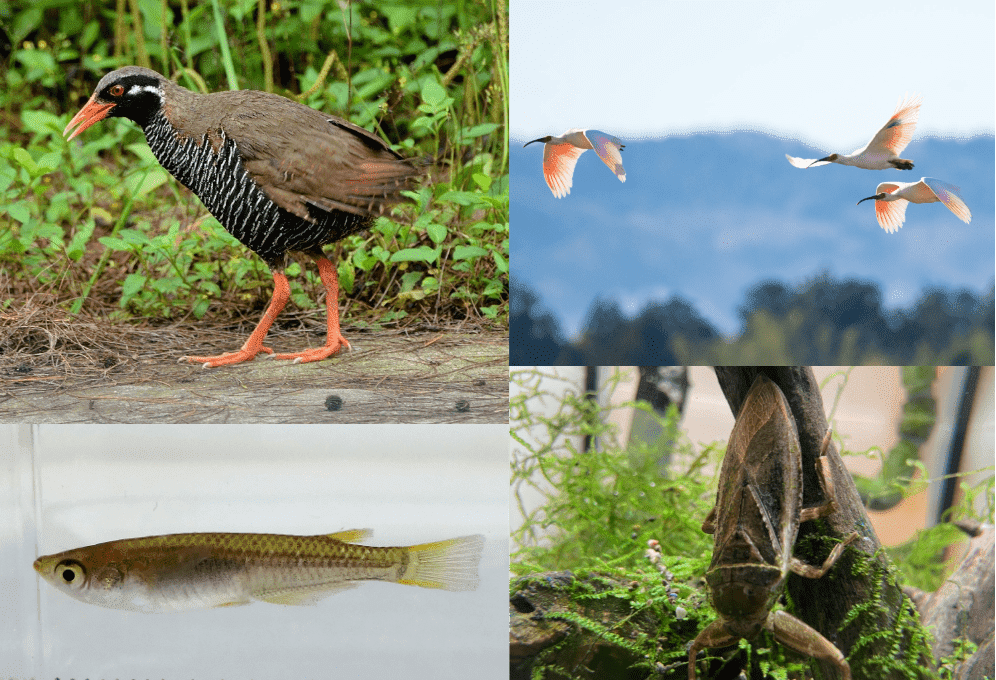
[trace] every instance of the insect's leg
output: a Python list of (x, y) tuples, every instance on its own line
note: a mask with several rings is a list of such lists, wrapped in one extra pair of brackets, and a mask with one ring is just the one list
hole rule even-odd
[(715, 532), (716, 510), (716, 506), (713, 506), (702, 524), (702, 531), (708, 534), (712, 534)]
[(830, 462), (826, 454), (831, 442), (832, 431), (829, 427), (821, 444), (820, 454), (816, 462), (816, 471), (825, 500), (824, 504), (812, 507), (802, 508), (799, 515), (799, 522), (811, 520), (831, 514), (836, 511), (837, 507), (835, 497), (835, 490)]
[(836, 545), (821, 567), (817, 568), (807, 564), (792, 556), (790, 563), (790, 567), (791, 571), (801, 576), (809, 578), (820, 578), (828, 571), (841, 556), (845, 548), (860, 537), (859, 533), (855, 532), (848, 535), (840, 544)]
[(695, 659), (698, 652), (705, 648), (725, 647), (737, 641), (739, 637), (731, 634), (726, 630), (723, 618), (718, 618), (700, 632), (689, 648), (688, 667), (688, 680), (696, 680)]
[(839, 676), (841, 680), (852, 680), (849, 665), (839, 649), (817, 631), (798, 619), (782, 610), (768, 614), (764, 627), (772, 632), (776, 640), (788, 647), (808, 656), (820, 659), (836, 666)]

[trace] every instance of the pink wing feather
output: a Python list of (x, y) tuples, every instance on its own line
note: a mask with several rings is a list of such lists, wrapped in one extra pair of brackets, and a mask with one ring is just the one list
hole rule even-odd
[(544, 147), (543, 171), (545, 180), (555, 197), (562, 198), (570, 193), (572, 185), (572, 176), (577, 160), (585, 150), (568, 143), (553, 144), (547, 142)]

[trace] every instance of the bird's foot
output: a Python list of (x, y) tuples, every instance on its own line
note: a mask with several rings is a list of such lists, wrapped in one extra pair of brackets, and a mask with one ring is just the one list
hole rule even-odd
[(192, 363), (202, 363), (203, 368), (211, 368), (225, 365), (229, 365), (253, 360), (261, 352), (272, 355), (274, 351), (270, 348), (261, 345), (255, 348), (248, 348), (244, 347), (238, 351), (215, 356), (184, 356), (179, 359), (179, 363), (187, 362)]
[(343, 337), (339, 334), (335, 339), (331, 339), (322, 347), (305, 350), (300, 352), (283, 354), (275, 354), (272, 358), (276, 360), (293, 360), (294, 363), (306, 363), (324, 360), (341, 351), (350, 349), (350, 343)]

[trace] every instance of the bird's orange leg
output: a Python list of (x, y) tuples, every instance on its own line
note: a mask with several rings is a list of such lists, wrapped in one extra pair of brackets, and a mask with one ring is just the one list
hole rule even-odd
[(301, 352), (274, 355), (273, 359), (292, 359), (296, 363), (304, 363), (323, 360), (344, 349), (349, 349), (349, 343), (341, 334), (340, 330), (338, 308), (338, 279), (336, 270), (332, 263), (324, 256), (313, 256), (319, 271), (320, 277), (326, 291), (327, 321), (327, 341), (323, 347), (309, 349)]
[(289, 298), (290, 290), (287, 277), (282, 271), (273, 270), (274, 291), (263, 315), (256, 327), (240, 350), (216, 356), (187, 356), (181, 357), (180, 361), (195, 362), (201, 362), (204, 368), (208, 368), (244, 362), (252, 360), (261, 352), (273, 355), (273, 350), (262, 345), (264, 339), (277, 316), (281, 312)]

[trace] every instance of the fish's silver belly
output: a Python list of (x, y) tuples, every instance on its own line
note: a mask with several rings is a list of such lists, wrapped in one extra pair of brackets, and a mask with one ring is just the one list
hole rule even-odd
[(301, 559), (265, 560), (261, 562), (211, 558), (205, 558), (192, 565), (172, 571), (163, 571), (149, 579), (135, 579), (125, 587), (130, 605), (123, 608), (152, 613), (160, 613), (248, 604), (254, 600), (291, 604), (308, 604), (365, 580), (397, 581), (403, 574), (404, 565), (372, 566), (349, 560), (322, 560), (317, 564)]

